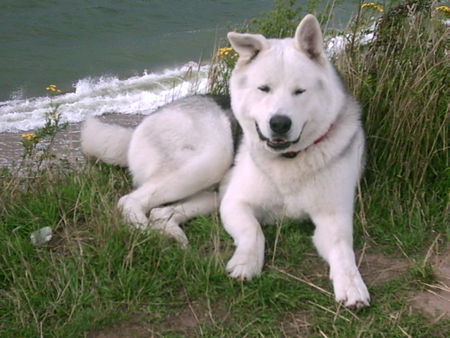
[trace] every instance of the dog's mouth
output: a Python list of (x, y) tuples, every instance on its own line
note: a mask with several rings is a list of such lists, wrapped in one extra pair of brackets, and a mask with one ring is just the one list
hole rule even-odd
[(255, 122), (256, 129), (259, 137), (261, 141), (266, 142), (267, 146), (272, 149), (277, 150), (284, 150), (290, 147), (290, 146), (299, 142), (303, 129), (301, 130), (299, 135), (297, 139), (290, 141), (287, 139), (283, 137), (279, 136), (271, 138), (270, 139), (263, 135), (257, 123)]

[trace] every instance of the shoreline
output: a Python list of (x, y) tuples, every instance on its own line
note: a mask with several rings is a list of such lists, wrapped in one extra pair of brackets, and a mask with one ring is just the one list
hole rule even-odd
[[(81, 150), (80, 141), (80, 131), (82, 122), (76, 123), (69, 123), (67, 128), (59, 132), (56, 136), (54, 142), (50, 151), (55, 155), (57, 161), (64, 160), (74, 165), (85, 162), (85, 158)], [(21, 135), (25, 133), (31, 133), (37, 130), (35, 129), (27, 131), (7, 132), (0, 133), (0, 147), (1, 151), (0, 164), (0, 168), (6, 168), (13, 169), (19, 166), (22, 159), (23, 152), (22, 139)], [(97, 117), (102, 121), (109, 123), (117, 124), (128, 127), (136, 127), (147, 115), (129, 114), (129, 115), (113, 113)]]

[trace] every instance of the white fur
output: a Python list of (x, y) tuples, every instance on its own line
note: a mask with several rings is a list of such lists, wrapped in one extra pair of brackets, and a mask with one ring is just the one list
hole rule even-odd
[[(260, 274), (264, 263), (264, 235), (259, 223), (285, 217), (297, 219), (309, 216), (316, 226), (313, 241), (319, 253), (329, 264), (336, 300), (352, 308), (369, 305), (369, 294), (355, 263), (352, 240), (352, 220), (355, 188), (361, 172), (364, 149), (364, 136), (359, 119), (359, 107), (345, 91), (334, 69), (324, 55), (320, 27), (314, 16), (308, 15), (302, 20), (293, 39), (267, 39), (260, 35), (229, 33), (228, 38), (240, 57), (230, 80), (232, 110), (243, 131), (243, 138), (232, 168), (233, 156), (230, 123), (219, 107), (206, 97), (192, 97), (169, 105), (144, 120), (133, 133), (129, 144), (127, 161), (137, 189), (119, 200), (119, 206), (127, 220), (141, 228), (151, 227), (162, 230), (186, 245), (188, 240), (179, 225), (192, 217), (210, 212), (217, 208), (216, 195), (211, 188), (220, 182), (220, 213), (225, 228), (235, 241), (236, 251), (226, 266), (231, 276), (240, 279), (249, 279)], [(101, 129), (99, 123), (89, 120), (83, 130), (82, 143), (86, 153), (114, 163), (109, 146), (93, 140), (94, 129)], [(277, 140), (270, 122), (274, 115), (288, 116), (292, 123), (286, 137), (288, 148), (280, 150), (269, 143)], [(285, 158), (284, 153), (296, 153), (294, 158)]]
[(114, 125), (110, 125), (101, 122), (89, 115), (83, 124), (81, 131), (81, 146), (83, 151), (86, 156), (100, 159), (105, 163), (123, 166), (127, 166), (127, 160), (128, 146), (134, 129)]
[[(114, 152), (108, 148), (115, 146), (116, 138), (124, 133), (124, 127), (104, 124), (92, 118), (86, 120), (82, 129), (82, 149), (87, 155), (96, 157), (108, 163), (128, 165), (137, 189), (119, 199), (118, 205), (126, 219), (140, 229), (152, 228), (161, 230), (186, 245), (187, 239), (179, 224), (192, 217), (211, 212), (216, 206), (212, 198), (215, 194), (207, 191), (220, 182), (233, 162), (233, 145), (229, 121), (217, 104), (209, 97), (193, 96), (168, 104), (144, 119), (132, 133), (129, 139), (122, 138), (123, 144), (116, 148), (127, 147), (127, 159), (124, 160), (121, 151)], [(172, 203), (169, 207), (164, 205)]]

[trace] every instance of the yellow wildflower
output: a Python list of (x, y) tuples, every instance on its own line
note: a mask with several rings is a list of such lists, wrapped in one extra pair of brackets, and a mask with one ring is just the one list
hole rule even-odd
[(440, 6), (435, 9), (440, 12), (441, 12), (446, 15), (450, 15), (450, 7), (446, 6)]
[(54, 93), (61, 93), (61, 90), (57, 88), (57, 86), (53, 84), (49, 85), (47, 88), (46, 86), (46, 90), (51, 92)]
[(228, 57), (226, 56), (236, 57), (237, 53), (235, 53), (231, 47), (224, 47), (219, 49), (216, 54), (217, 57)]
[(22, 139), (29, 141), (36, 140), (38, 139), (37, 135), (34, 133), (26, 133), (21, 135)]
[(372, 8), (380, 12), (383, 12), (384, 10), (383, 6), (382, 6), (378, 4), (373, 2), (368, 2), (370, 3), (363, 3), (361, 6), (362, 9), (367, 8)]

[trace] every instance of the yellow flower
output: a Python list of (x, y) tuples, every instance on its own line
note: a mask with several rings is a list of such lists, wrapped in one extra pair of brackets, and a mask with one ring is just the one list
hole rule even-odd
[(34, 133), (26, 133), (28, 134), (23, 134), (21, 135), (22, 139), (29, 141), (36, 140), (38, 139), (37, 135)]
[(435, 9), (440, 12), (441, 12), (446, 15), (450, 15), (450, 7), (446, 6), (440, 6)]
[(231, 47), (224, 47), (219, 49), (216, 54), (217, 57), (225, 57), (229, 55), (232, 57), (236, 57), (234, 56), (238, 54), (236, 53), (235, 53)]
[(373, 2), (368, 2), (370, 3), (363, 3), (361, 6), (362, 9), (367, 8), (372, 8), (380, 12), (383, 12), (384, 10), (383, 6), (382, 6), (378, 4)]
[(57, 88), (57, 86), (53, 84), (51, 86), (50, 84), (47, 88), (46, 86), (46, 90), (51, 92), (54, 93), (61, 93), (61, 90)]

